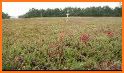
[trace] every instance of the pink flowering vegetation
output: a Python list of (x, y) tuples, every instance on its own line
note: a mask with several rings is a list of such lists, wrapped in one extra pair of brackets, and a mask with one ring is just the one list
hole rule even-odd
[(110, 30), (106, 31), (104, 31), (105, 35), (109, 37), (110, 38), (114, 37), (114, 31)]
[(96, 41), (96, 42), (105, 41), (109, 41), (113, 40), (117, 37), (119, 36), (115, 33), (118, 33), (113, 30), (114, 29), (108, 28), (109, 29), (103, 28), (105, 29), (101, 28), (98, 30), (92, 32), (96, 34), (93, 34), (94, 38), (92, 39)]
[(90, 39), (90, 35), (86, 33), (82, 34), (81, 33), (80, 40), (82, 42), (87, 43)]
[[(92, 35), (88, 33), (82, 33), (80, 36), (80, 44), (81, 42), (84, 47), (85, 47), (89, 48), (88, 47), (92, 48), (91, 43), (92, 40), (94, 40), (94, 36), (90, 36)], [(83, 44), (84, 44), (85, 45), (83, 45)]]

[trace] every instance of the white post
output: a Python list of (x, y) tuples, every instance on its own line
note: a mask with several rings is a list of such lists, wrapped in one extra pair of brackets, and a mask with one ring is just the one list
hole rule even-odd
[(69, 14), (69, 13), (66, 14), (67, 18), (66, 16), (66, 22), (68, 22)]
[(70, 14), (67, 14), (67, 19), (69, 15)]

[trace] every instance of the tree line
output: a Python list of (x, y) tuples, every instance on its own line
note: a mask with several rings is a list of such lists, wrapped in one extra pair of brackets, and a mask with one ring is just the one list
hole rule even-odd
[(11, 17), (6, 13), (2, 12), (2, 19), (9, 19)]
[(19, 18), (26, 18), (41, 17), (66, 17), (66, 14), (69, 13), (69, 16), (73, 16), (74, 18), (74, 16), (87, 17), (89, 16), (100, 17), (104, 16), (109, 17), (109, 16), (114, 17), (121, 17), (122, 15), (122, 7), (119, 7), (111, 8), (108, 6), (102, 6), (104, 7), (98, 6), (100, 7), (94, 7), (80, 8), (74, 7), (76, 8), (71, 7), (67, 7), (63, 9), (59, 8), (51, 9), (49, 8), (45, 10), (46, 9), (34, 9), (36, 8), (29, 9), (29, 11), (23, 15), (19, 16)]

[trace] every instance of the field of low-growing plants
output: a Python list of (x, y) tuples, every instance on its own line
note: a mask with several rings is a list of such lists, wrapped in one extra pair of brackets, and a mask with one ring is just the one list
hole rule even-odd
[(13, 19), (3, 19), (2, 24), (2, 48), (2, 69), (5, 70), (121, 70), (122, 55), (122, 32), (121, 34), (122, 28), (122, 18), (120, 17), (70, 17), (68, 21), (66, 23), (66, 18), (62, 17), (45, 17), (41, 18), (33, 18)]

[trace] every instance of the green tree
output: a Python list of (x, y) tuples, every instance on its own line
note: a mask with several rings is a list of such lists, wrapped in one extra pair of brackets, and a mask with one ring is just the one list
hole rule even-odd
[(122, 7), (115, 7), (114, 11), (113, 15), (114, 13), (114, 16), (122, 16)]
[(11, 17), (6, 13), (2, 12), (2, 19), (9, 19)]

